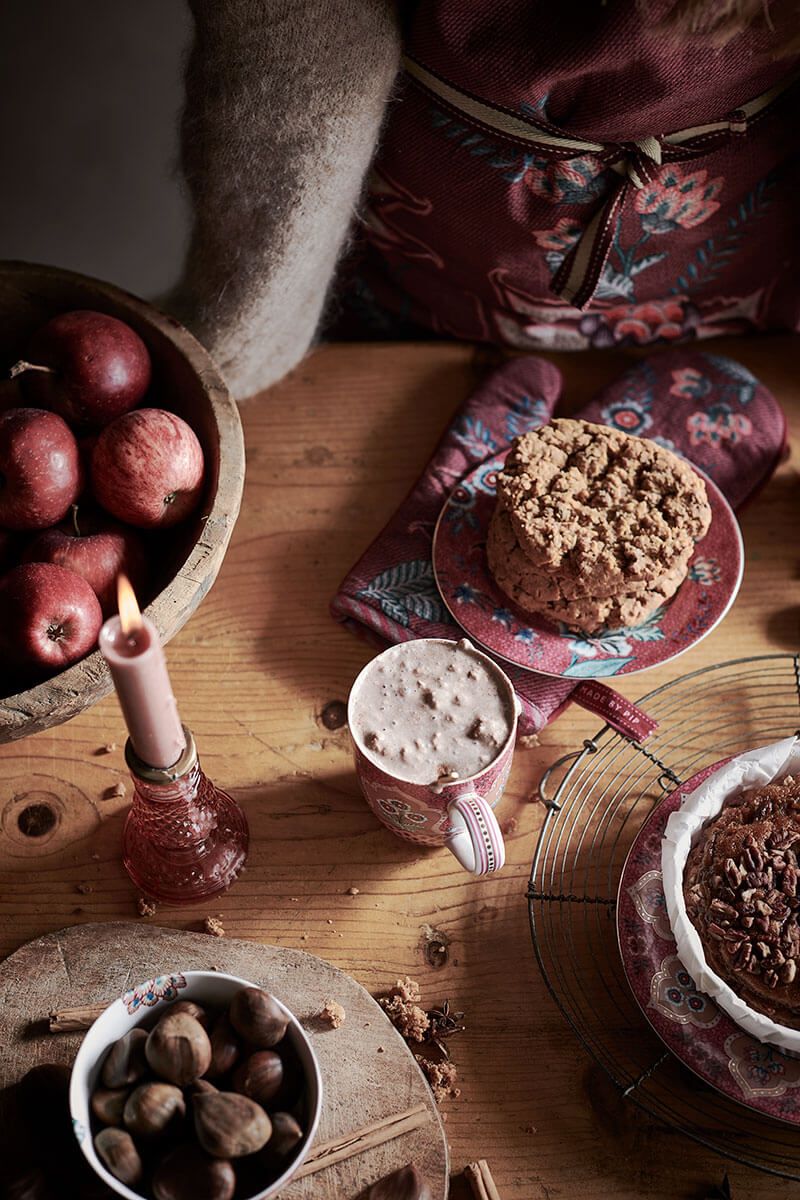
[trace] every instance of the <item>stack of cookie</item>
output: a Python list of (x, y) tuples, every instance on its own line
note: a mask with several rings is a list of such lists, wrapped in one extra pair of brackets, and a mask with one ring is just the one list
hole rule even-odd
[(695, 544), (707, 532), (711, 515), (704, 482), (687, 463), (657, 443), (580, 420), (558, 419), (514, 440), (497, 485), (498, 502), (488, 532), (487, 553), (490, 570), (501, 589), (521, 608), (586, 633), (640, 624), (675, 593), (686, 575)]

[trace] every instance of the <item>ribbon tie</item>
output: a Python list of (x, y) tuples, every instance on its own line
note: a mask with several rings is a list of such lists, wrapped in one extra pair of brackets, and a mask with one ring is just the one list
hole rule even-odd
[(443, 105), (480, 126), (532, 148), (544, 158), (559, 160), (586, 154), (594, 155), (617, 175), (610, 192), (561, 263), (551, 282), (551, 290), (578, 310), (588, 306), (597, 289), (626, 200), (633, 193), (654, 183), (665, 162), (685, 161), (706, 154), (734, 137), (744, 135), (800, 78), (800, 71), (796, 71), (767, 91), (728, 114), (725, 118), (660, 136), (649, 135), (635, 142), (603, 144), (572, 136), (545, 121), (489, 102), (454, 86), (407, 54), (403, 60), (404, 69), (417, 85)]

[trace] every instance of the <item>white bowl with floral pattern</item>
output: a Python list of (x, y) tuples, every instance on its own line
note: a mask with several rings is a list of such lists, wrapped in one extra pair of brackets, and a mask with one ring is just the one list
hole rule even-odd
[[(240, 988), (260, 985), (222, 972), (203, 971), (164, 974), (131, 989), (108, 1006), (87, 1032), (72, 1069), (69, 1098), (73, 1128), (84, 1155), (95, 1172), (113, 1191), (129, 1200), (147, 1200), (146, 1194), (128, 1187), (109, 1172), (96, 1153), (92, 1133), (91, 1096), (98, 1084), (103, 1062), (111, 1045), (135, 1027), (151, 1027), (177, 998), (190, 1000), (210, 1009), (225, 1009)], [(266, 1200), (277, 1195), (293, 1176), (307, 1156), (316, 1133), (322, 1108), (322, 1084), (318, 1061), (307, 1035), (297, 1019), (276, 997), (277, 1002), (289, 1020), (286, 1036), (298, 1058), (305, 1078), (306, 1117), (304, 1137), (282, 1174), (263, 1189), (251, 1194), (246, 1200)]]

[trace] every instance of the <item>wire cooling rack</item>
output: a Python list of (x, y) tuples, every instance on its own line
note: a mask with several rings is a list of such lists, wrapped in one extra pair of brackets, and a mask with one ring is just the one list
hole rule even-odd
[(628, 850), (643, 821), (665, 794), (709, 764), (747, 749), (789, 736), (800, 728), (800, 656), (776, 655), (734, 660), (690, 673), (644, 696), (639, 703), (660, 725), (644, 746), (630, 741), (607, 726), (549, 768), (539, 786), (547, 812), (533, 861), (528, 890), (529, 912), (534, 949), (547, 986), (579, 1039), (626, 1097), (657, 1119), (734, 1161), (800, 1181), (800, 1139), (797, 1128), (765, 1117), (719, 1094), (682, 1065), (648, 1027), (628, 986), (617, 946), (615, 913), (617, 889)]

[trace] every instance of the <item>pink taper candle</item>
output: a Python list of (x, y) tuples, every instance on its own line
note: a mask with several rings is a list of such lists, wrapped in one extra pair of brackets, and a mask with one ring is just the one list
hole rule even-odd
[(123, 575), (118, 580), (119, 616), (112, 617), (103, 625), (99, 638), (99, 647), (109, 666), (133, 748), (143, 762), (153, 767), (166, 768), (175, 764), (185, 749), (186, 740), (177, 709), (158, 632), (152, 622), (141, 614), (131, 585)]

